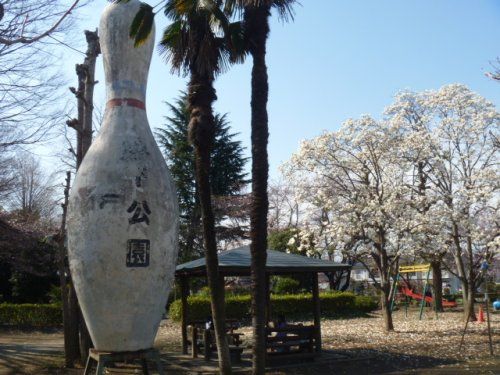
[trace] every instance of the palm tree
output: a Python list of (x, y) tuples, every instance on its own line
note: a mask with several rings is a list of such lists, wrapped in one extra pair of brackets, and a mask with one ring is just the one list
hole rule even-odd
[[(212, 104), (217, 98), (213, 85), (216, 75), (224, 71), (230, 63), (238, 61), (236, 54), (231, 53), (233, 46), (239, 35), (239, 23), (229, 23), (221, 8), (222, 0), (168, 0), (164, 6), (164, 14), (173, 22), (165, 29), (160, 45), (160, 49), (172, 66), (172, 72), (189, 74), (188, 93), (188, 109), (190, 113), (189, 138), (194, 148), (196, 175), (201, 209), (208, 284), (210, 289), (212, 314), (214, 323), (220, 370), (224, 374), (231, 374), (229, 350), (225, 332), (225, 309), (223, 280), (219, 276), (214, 214), (212, 207), (210, 185), (210, 153), (214, 140), (214, 118)], [(131, 26), (131, 35), (135, 36), (136, 44), (140, 44), (150, 32), (154, 15), (152, 6), (143, 4)]]
[(211, 296), (211, 306), (215, 330), (217, 347), (221, 374), (231, 374), (231, 367), (228, 344), (226, 340), (225, 325), (225, 311), (223, 279), (219, 276), (214, 214), (212, 207), (210, 185), (210, 153), (214, 140), (214, 118), (212, 104), (217, 98), (213, 84), (215, 75), (223, 71), (230, 60), (226, 38), (215, 35), (214, 22), (220, 25), (221, 19), (214, 18), (214, 11), (218, 11), (220, 5), (213, 2), (200, 0), (188, 2), (181, 0), (170, 0), (165, 9), (165, 15), (173, 21), (164, 33), (160, 45), (172, 65), (173, 70), (189, 72), (190, 76), (188, 87), (188, 108), (191, 113), (189, 127), (189, 138), (195, 150), (196, 179), (198, 184), (201, 210), (208, 282)]
[(269, 167), (267, 149), (269, 132), (267, 107), (268, 97), (268, 80), (266, 60), (266, 45), (269, 33), (269, 19), (272, 8), (276, 9), (283, 20), (293, 19), (293, 11), (292, 6), (295, 0), (237, 0), (239, 7), (243, 9), (243, 24), (245, 45), (253, 60), (251, 80), (251, 122), (252, 166), (252, 198), (250, 218), (252, 301), (252, 321), (254, 342), (253, 349), (253, 374), (263, 374), (265, 370), (266, 338), (266, 281), (265, 268), (267, 257), (267, 227), (268, 201), (267, 188)]

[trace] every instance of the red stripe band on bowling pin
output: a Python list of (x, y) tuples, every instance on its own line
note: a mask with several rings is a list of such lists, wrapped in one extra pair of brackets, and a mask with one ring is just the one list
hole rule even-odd
[(108, 101), (106, 105), (107, 108), (111, 108), (120, 106), (124, 105), (125, 106), (129, 106), (145, 110), (145, 103), (137, 99), (131, 98), (116, 98)]

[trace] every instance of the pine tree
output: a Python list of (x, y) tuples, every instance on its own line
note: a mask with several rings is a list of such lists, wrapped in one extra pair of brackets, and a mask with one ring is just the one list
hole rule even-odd
[[(171, 113), (166, 119), (165, 127), (158, 128), (156, 133), (159, 144), (163, 151), (173, 178), (176, 184), (180, 210), (180, 233), (179, 262), (181, 263), (203, 255), (203, 240), (201, 226), (201, 210), (196, 187), (194, 150), (188, 139), (188, 127), (190, 120), (190, 112), (188, 108), (187, 93), (183, 93), (172, 103), (166, 103)], [(211, 153), (212, 167), (210, 173), (211, 192), (214, 198), (217, 230), (217, 237), (219, 241), (225, 241), (244, 236), (241, 217), (232, 212), (232, 202), (242, 197), (242, 189), (248, 183), (244, 169), (247, 158), (243, 157), (243, 148), (240, 141), (234, 139), (238, 135), (230, 132), (230, 126), (226, 115), (215, 114), (215, 140)], [(236, 228), (226, 222), (229, 216), (239, 224)]]

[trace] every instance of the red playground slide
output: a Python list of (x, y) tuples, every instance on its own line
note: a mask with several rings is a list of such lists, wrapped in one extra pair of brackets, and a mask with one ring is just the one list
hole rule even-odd
[[(417, 293), (413, 292), (409, 287), (403, 286), (401, 288), (401, 292), (405, 295), (411, 298), (418, 300), (422, 300), (422, 294)], [(443, 307), (456, 307), (458, 303), (454, 302), (451, 302), (444, 299), (443, 298), (442, 303)], [(425, 301), (429, 303), (433, 303), (433, 297), (427, 296), (425, 296)]]

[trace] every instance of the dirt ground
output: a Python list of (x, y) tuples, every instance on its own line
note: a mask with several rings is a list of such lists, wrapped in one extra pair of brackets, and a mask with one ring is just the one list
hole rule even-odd
[[(427, 311), (422, 321), (418, 321), (418, 311), (410, 311), (406, 317), (402, 310), (394, 313), (395, 331), (388, 334), (383, 332), (381, 328), (382, 321), (377, 313), (365, 318), (326, 320), (322, 320), (322, 336), (324, 349), (339, 359), (331, 361), (322, 359), (300, 366), (286, 364), (278, 369), (270, 370), (269, 374), (441, 374), (500, 374), (500, 314), (491, 315), (491, 322), (493, 345), (495, 356), (489, 356), (489, 349), (486, 323), (471, 323), (468, 328), (463, 347), (459, 352), (459, 345), (464, 324), (461, 320), (461, 312), (448, 312), (439, 314), (437, 320), (434, 313)], [(0, 334), (0, 375), (15, 374), (82, 374), (81, 370), (68, 371), (61, 369), (63, 362), (63, 345), (61, 332), (38, 332), (3, 330)], [(180, 326), (165, 319), (160, 328), (155, 345), (163, 353), (180, 352)], [(246, 340), (251, 336), (251, 327), (242, 327)]]

